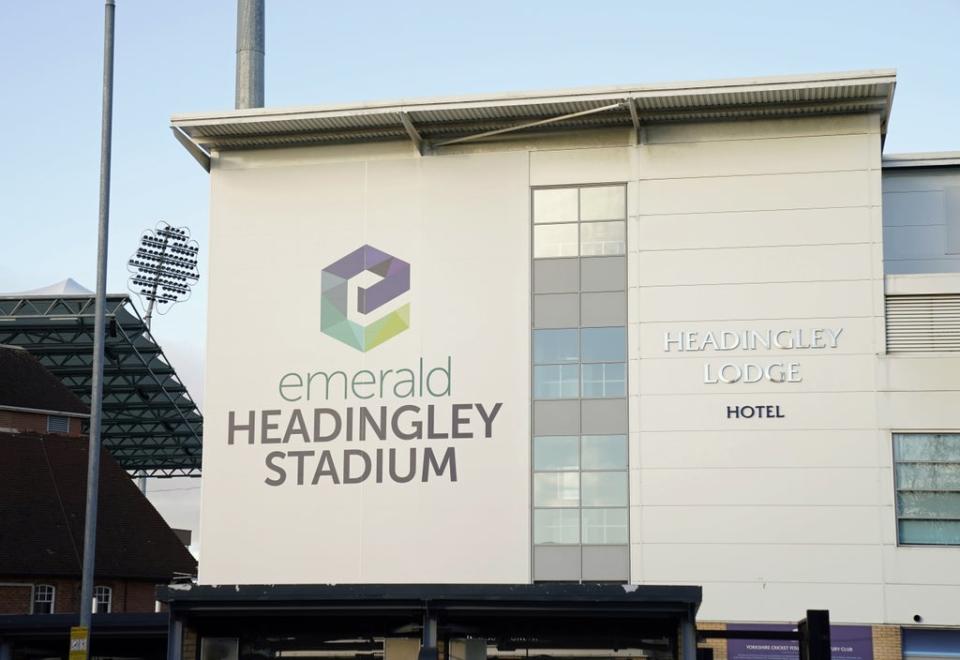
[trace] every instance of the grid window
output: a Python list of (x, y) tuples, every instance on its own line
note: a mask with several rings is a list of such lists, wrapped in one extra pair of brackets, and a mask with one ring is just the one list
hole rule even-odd
[(45, 585), (41, 584), (34, 587), (33, 594), (33, 603), (32, 605), (34, 614), (54, 614), (55, 588), (51, 585)]
[(582, 514), (582, 538), (584, 544), (628, 544), (628, 512), (626, 508), (601, 508), (599, 509), (583, 509)]
[(580, 530), (579, 509), (534, 509), (534, 544), (576, 544), (580, 542)]
[(579, 362), (578, 329), (542, 329), (533, 331), (533, 351), (535, 364), (566, 363), (574, 363)]
[(628, 466), (628, 448), (626, 435), (582, 435), (581, 463), (584, 470), (625, 470)]
[(612, 222), (599, 222), (581, 223), (580, 232), (580, 255), (585, 256), (602, 256), (621, 255), (625, 254), (625, 224), (622, 220)]
[(583, 364), (582, 369), (582, 397), (589, 398), (626, 397), (625, 363), (602, 363), (600, 364)]
[(576, 224), (552, 224), (548, 225), (538, 225), (534, 227), (533, 241), (535, 258), (567, 257), (576, 257), (578, 253), (578, 229)]
[(960, 433), (940, 434), (894, 434), (895, 476), (899, 542), (903, 544), (930, 545), (960, 545)]
[(94, 613), (108, 613), (112, 612), (112, 588), (105, 586), (95, 586), (94, 591)]
[(579, 392), (579, 367), (575, 365), (548, 365), (534, 367), (533, 378), (534, 399), (553, 399), (576, 398)]
[(546, 472), (534, 474), (534, 507), (575, 507), (579, 505), (580, 475), (576, 472)]
[(579, 440), (577, 436), (539, 436), (534, 438), (534, 469), (538, 471), (553, 471), (578, 470), (580, 461), (579, 456)]

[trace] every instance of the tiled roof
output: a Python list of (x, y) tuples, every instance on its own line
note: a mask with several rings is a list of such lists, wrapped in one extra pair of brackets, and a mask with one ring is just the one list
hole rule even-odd
[(84, 415), (88, 414), (88, 407), (55, 376), (42, 366), (35, 356), (27, 351), (16, 347), (0, 345), (0, 406)]
[[(7, 434), (0, 436), (0, 575), (6, 578), (18, 576), (54, 576), (77, 577), (81, 574), (88, 444), (76, 439), (27, 434)], [(167, 582), (177, 573), (196, 573), (196, 561), (156, 510), (117, 463), (105, 451), (102, 456), (99, 498), (96, 575), (105, 578), (141, 578)]]

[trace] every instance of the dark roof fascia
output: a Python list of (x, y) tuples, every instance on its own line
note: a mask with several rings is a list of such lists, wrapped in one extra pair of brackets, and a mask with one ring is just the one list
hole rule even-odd
[(616, 611), (673, 614), (696, 613), (702, 599), (702, 587), (696, 586), (627, 585), (603, 584), (530, 584), (482, 585), (446, 584), (272, 585), (197, 585), (183, 584), (158, 587), (158, 599), (169, 604), (173, 612), (213, 610), (220, 614), (233, 610), (248, 613), (252, 610), (281, 607), (306, 611), (334, 610), (407, 611), (415, 610), (446, 611), (481, 611), (491, 609), (548, 615), (572, 610), (593, 613)]
[[(167, 634), (169, 622), (169, 613), (110, 613), (92, 614), (92, 627), (98, 636), (141, 634), (153, 636)], [(79, 616), (76, 612), (40, 615), (29, 614), (23, 615), (0, 615), (0, 637), (13, 638), (20, 634), (34, 637), (38, 635), (67, 636), (70, 627), (78, 625)]]

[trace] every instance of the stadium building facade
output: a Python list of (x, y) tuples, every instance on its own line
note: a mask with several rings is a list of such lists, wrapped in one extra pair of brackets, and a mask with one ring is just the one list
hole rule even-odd
[[(174, 117), (173, 131), (211, 176), (210, 274), (200, 579), (202, 585), (621, 583), (627, 585), (703, 585), (702, 626), (720, 628), (796, 621), (806, 608), (829, 609), (839, 658), (960, 654), (960, 154), (883, 155), (895, 84), (893, 71), (867, 72), (279, 110), (261, 109)], [(730, 641), (713, 642), (718, 657), (778, 658), (776, 649)]]

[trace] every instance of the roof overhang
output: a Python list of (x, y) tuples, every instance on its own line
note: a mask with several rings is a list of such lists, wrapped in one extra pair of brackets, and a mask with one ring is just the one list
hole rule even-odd
[[(202, 415), (173, 367), (126, 295), (108, 295), (106, 301), (107, 330), (105, 348), (102, 435), (103, 445), (124, 469), (136, 476), (200, 476), (202, 448)], [(91, 393), (95, 298), (91, 295), (21, 295), (0, 295), (0, 343), (22, 347), (31, 353), (88, 406)]]
[(439, 98), (285, 109), (263, 108), (221, 112), (174, 115), (170, 124), (177, 138), (199, 162), (209, 169), (209, 155), (217, 151), (405, 140), (411, 140), (421, 153), (437, 152), (445, 146), (470, 141), (495, 139), (507, 132), (571, 131), (615, 127), (640, 129), (654, 124), (874, 113), (881, 117), (881, 134), (885, 134), (897, 78), (894, 70), (870, 70), (854, 72), (636, 86), (616, 86), (573, 90)]
[(932, 152), (908, 153), (885, 155), (882, 160), (882, 166), (884, 170), (893, 169), (925, 167), (953, 167), (960, 166), (960, 151), (947, 151), (943, 152)]

